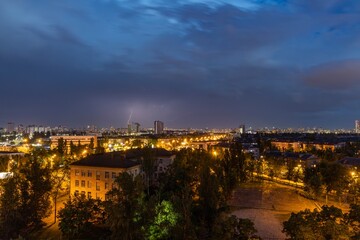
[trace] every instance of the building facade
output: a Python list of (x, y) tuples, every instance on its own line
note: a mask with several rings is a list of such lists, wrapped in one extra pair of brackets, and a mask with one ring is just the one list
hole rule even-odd
[(154, 134), (162, 134), (164, 131), (164, 123), (160, 121), (156, 120), (158, 121), (154, 121)]
[(91, 155), (83, 159), (73, 163), (70, 167), (70, 195), (81, 195), (89, 198), (93, 198), (103, 200), (107, 200), (107, 194), (114, 186), (114, 181), (117, 176), (124, 172), (127, 172), (135, 177), (141, 173), (141, 165), (136, 161), (125, 159), (124, 154), (119, 152), (114, 152), (110, 153), (98, 154)]

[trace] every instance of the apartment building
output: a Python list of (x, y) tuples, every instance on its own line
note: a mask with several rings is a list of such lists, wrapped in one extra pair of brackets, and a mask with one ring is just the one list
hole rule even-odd
[(72, 136), (62, 135), (60, 136), (52, 136), (50, 137), (51, 141), (51, 146), (50, 144), (51, 149), (53, 149), (57, 148), (58, 144), (58, 140), (62, 138), (66, 143), (69, 150), (70, 148), (70, 144), (71, 142), (76, 145), (78, 145), (79, 142), (82, 145), (87, 145), (91, 143), (92, 140), (95, 148), (97, 147), (97, 136), (90, 135), (82, 136)]
[(127, 159), (123, 152), (110, 152), (112, 153), (97, 154), (91, 155), (85, 158), (71, 164), (70, 169), (71, 169), (70, 176), (70, 193), (73, 195), (82, 195), (91, 198), (95, 198), (103, 200), (107, 200), (107, 193), (114, 185), (115, 178), (124, 172), (127, 172), (135, 177), (136, 176), (141, 173), (141, 166), (136, 159)]

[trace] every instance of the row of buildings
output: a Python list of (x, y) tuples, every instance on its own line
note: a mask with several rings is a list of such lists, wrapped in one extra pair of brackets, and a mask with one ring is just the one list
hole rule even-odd
[[(89, 125), (85, 128), (81, 129), (70, 129), (66, 127), (62, 126), (58, 126), (54, 127), (39, 125), (31, 125), (25, 126), (21, 124), (17, 125), (13, 122), (8, 122), (5, 128), (0, 128), (1, 132), (9, 134), (16, 132), (16, 133), (20, 133), (32, 135), (35, 133), (64, 133), (74, 131), (79, 131), (83, 132), (87, 134), (99, 134), (104, 131), (102, 131), (93, 125)], [(139, 127), (142, 126), (138, 123), (128, 123), (127, 129), (123, 133), (131, 134), (138, 133), (144, 131)], [(154, 123), (153, 134), (164, 134), (164, 122), (157, 120)], [(117, 130), (111, 127), (108, 131), (115, 131)], [(146, 130), (145, 133), (149, 133)]]

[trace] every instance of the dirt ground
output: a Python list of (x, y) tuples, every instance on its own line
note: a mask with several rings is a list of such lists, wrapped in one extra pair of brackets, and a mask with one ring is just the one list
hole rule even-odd
[[(286, 235), (282, 231), (282, 222), (288, 219), (292, 211), (293, 212), (297, 212), (307, 208), (312, 210), (324, 204), (321, 202), (317, 202), (305, 198), (296, 193), (296, 190), (290, 187), (280, 185), (275, 183), (264, 182), (262, 183), (255, 183), (242, 185), (235, 191), (232, 198), (229, 202), (230, 206), (234, 209), (233, 214), (242, 218), (248, 218), (253, 221), (260, 237), (265, 240), (285, 239)], [(330, 201), (328, 205), (333, 205)], [(343, 207), (348, 208), (344, 204)]]

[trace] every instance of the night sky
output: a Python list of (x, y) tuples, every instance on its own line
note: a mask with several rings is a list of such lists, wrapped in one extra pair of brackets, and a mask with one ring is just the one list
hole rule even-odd
[(8, 121), (25, 124), (64, 125), (75, 127), (91, 124), (103, 127), (125, 127), (132, 112), (131, 121), (138, 122), (149, 128), (155, 119), (164, 121), (166, 127), (190, 127), (229, 128), (244, 123), (248, 127), (300, 127), (353, 128), (355, 118), (360, 120), (360, 1), (334, 0), (230, 0), (224, 1), (206, 0), (0, 0), (0, 125), (5, 126)]

